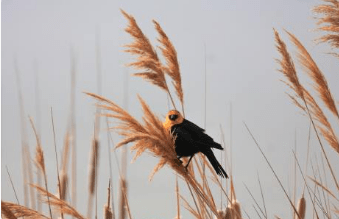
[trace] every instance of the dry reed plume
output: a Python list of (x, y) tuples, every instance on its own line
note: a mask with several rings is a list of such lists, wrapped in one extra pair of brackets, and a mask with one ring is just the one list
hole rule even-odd
[[(300, 219), (304, 219), (305, 218), (306, 210), (306, 201), (303, 195), (299, 200), (297, 206), (297, 208)], [(298, 217), (296, 216), (293, 218), (298, 219)]]
[(95, 196), (97, 181), (98, 162), (99, 160), (99, 142), (96, 137), (93, 137), (90, 154), (89, 169), (89, 173), (88, 177), (89, 183), (88, 187), (89, 191), (88, 196), (89, 194), (88, 200), (87, 217), (90, 218), (91, 218), (92, 213), (92, 209), (93, 201)]
[(124, 51), (138, 56), (135, 62), (129, 64), (129, 66), (132, 66), (138, 70), (142, 70), (142, 72), (134, 74), (135, 76), (139, 76), (145, 79), (155, 85), (159, 87), (167, 92), (174, 108), (176, 108), (174, 101), (169, 89), (168, 85), (166, 81), (165, 73), (169, 75), (172, 78), (176, 93), (181, 103), (182, 107), (183, 115), (184, 113), (184, 98), (181, 79), (179, 63), (177, 58), (177, 54), (175, 49), (171, 42), (157, 21), (153, 21), (156, 29), (160, 36), (159, 36), (158, 40), (162, 45), (160, 49), (166, 61), (166, 67), (162, 64), (155, 49), (151, 44), (149, 40), (143, 33), (135, 21), (134, 17), (121, 10), (124, 16), (128, 19), (129, 23), (128, 27), (124, 30), (134, 38), (134, 42), (125, 46), (129, 48)]
[(111, 193), (111, 187), (110, 182), (109, 180), (108, 190), (107, 188), (108, 192), (107, 202), (104, 206), (104, 219), (113, 219), (113, 213), (111, 208), (110, 205), (111, 195), (110, 197)]
[[(334, 150), (338, 153), (339, 153), (339, 142), (337, 137), (332, 127), (330, 122), (328, 120), (323, 111), (309, 92), (305, 89), (304, 90), (305, 98), (307, 102), (310, 112), (315, 120), (318, 121), (317, 127), (325, 139)], [(306, 113), (306, 109), (302, 107), (301, 109), (303, 109)]]
[[(37, 133), (32, 119), (29, 117), (31, 125), (35, 135), (37, 143), (36, 150), (35, 162), (37, 167), (39, 168), (42, 173), (44, 177), (44, 179), (46, 191), (48, 191), (48, 187), (46, 170), (45, 166), (44, 155), (41, 145), (40, 139)], [(53, 218), (51, 209), (49, 197), (48, 200), (49, 211), (51, 219)]]
[(279, 69), (280, 72), (284, 74), (284, 75), (287, 79), (287, 81), (283, 81), (300, 97), (303, 98), (304, 94), (303, 93), (303, 88), (299, 81), (295, 68), (294, 62), (293, 61), (287, 50), (286, 45), (280, 38), (279, 33), (275, 30), (274, 29), (275, 39), (277, 43), (277, 49), (281, 55), (281, 60), (277, 60), (281, 67), (281, 69)]
[[(287, 79), (287, 81), (283, 81), (295, 92), (295, 95), (289, 95), (295, 104), (303, 110), (312, 118), (316, 119), (319, 123), (316, 125), (326, 140), (338, 154), (339, 152), (339, 142), (337, 137), (334, 132), (330, 123), (329, 123), (327, 118), (315, 100), (307, 90), (300, 84), (295, 68), (294, 64), (286, 48), (285, 43), (281, 40), (277, 31), (275, 31), (275, 37), (277, 44), (277, 48), (280, 53), (282, 58), (278, 61), (281, 67), (280, 71), (282, 72)], [(326, 103), (330, 109), (336, 110), (335, 104), (327, 86), (327, 83), (325, 79), (318, 79), (324, 76), (322, 74), (319, 69), (318, 73), (312, 73), (312, 78), (318, 82), (321, 81), (320, 83), (317, 83), (317, 89), (321, 94), (325, 103)], [(308, 69), (313, 68), (309, 65), (312, 65), (314, 69), (318, 69), (313, 61), (310, 56), (305, 54), (304, 48), (302, 48), (303, 54), (300, 53), (299, 57), (302, 63), (306, 65)], [(294, 36), (290, 35), (293, 38), (294, 44), (295, 42), (300, 50), (302, 46), (299, 42)]]
[(60, 176), (60, 192), (59, 192), (61, 200), (66, 200), (67, 196), (66, 198), (67, 193), (69, 180), (68, 173), (68, 167), (70, 147), (70, 140), (71, 142), (69, 131), (67, 131), (64, 140), (64, 145), (62, 154), (62, 158)]
[(182, 86), (181, 76), (179, 62), (178, 63), (177, 53), (172, 43), (169, 39), (166, 34), (163, 30), (160, 25), (157, 21), (153, 20), (156, 29), (159, 34), (159, 36), (158, 41), (163, 45), (159, 47), (162, 53), (165, 58), (167, 66), (163, 66), (163, 68), (168, 75), (172, 78), (176, 93), (181, 103), (182, 107), (183, 114), (185, 117), (184, 110), (184, 96)]
[(68, 177), (67, 173), (65, 173), (62, 169), (60, 172), (60, 191), (59, 193), (60, 199), (65, 200), (66, 200), (66, 197), (68, 185)]
[[(329, 161), (321, 141), (319, 137), (318, 132), (322, 135), (329, 145), (339, 154), (339, 143), (338, 138), (324, 112), (310, 92), (300, 83), (294, 66), (293, 61), (288, 52), (285, 43), (281, 40), (277, 31), (274, 31), (277, 48), (281, 55), (281, 59), (278, 61), (281, 67), (280, 71), (283, 73), (287, 80), (288, 81), (284, 81), (291, 89), (294, 93), (293, 95), (289, 95), (293, 102), (308, 115), (312, 124), (323, 153), (322, 154), (326, 161), (334, 182), (339, 192), (339, 185), (335, 174)], [(325, 77), (311, 56), (306, 49), (296, 37), (292, 33), (287, 32), (292, 42), (297, 49), (297, 58), (302, 68), (313, 82), (313, 87), (316, 92), (325, 105), (335, 117), (339, 118), (337, 106), (335, 101), (330, 91), (327, 81)], [(323, 184), (314, 179), (310, 178), (315, 184), (315, 189), (319, 186), (322, 190), (324, 204), (320, 199), (316, 193), (316, 191), (313, 192), (313, 198), (312, 198), (304, 176), (303, 177), (307, 188), (310, 195), (313, 206), (313, 210), (317, 218), (319, 218), (316, 209), (316, 205), (319, 207), (327, 218), (331, 218), (331, 214), (328, 214), (329, 210), (329, 194), (336, 200), (338, 200)], [(302, 197), (299, 201), (295, 218), (305, 218), (306, 201), (303, 194)], [(332, 8), (328, 6), (323, 6), (317, 7), (318, 12), (324, 13), (330, 16), (331, 13), (335, 13), (338, 18), (338, 10), (336, 13), (334, 8)], [(326, 0), (324, 2), (330, 2), (338, 8), (338, 1)], [(328, 17), (319, 23), (329, 22), (329, 17)], [(336, 18), (335, 16), (331, 18), (333, 22)], [(326, 30), (326, 27), (320, 30)], [(326, 37), (321, 38), (326, 40)], [(299, 162), (298, 165), (300, 169)]]
[(123, 15), (127, 18), (129, 22), (129, 26), (124, 30), (127, 32), (133, 37), (135, 41), (127, 46), (126, 44), (127, 49), (125, 51), (137, 56), (137, 61), (129, 64), (129, 66), (132, 66), (139, 70), (143, 70), (146, 72), (137, 73), (133, 75), (139, 76), (147, 80), (168, 92), (168, 87), (166, 81), (164, 72), (157, 54), (155, 50), (151, 44), (148, 38), (146, 37), (138, 26), (134, 18), (122, 10)]
[(92, 147), (90, 155), (89, 175), (89, 191), (91, 195), (94, 195), (95, 190), (96, 180), (98, 165), (98, 157), (99, 143), (97, 139), (93, 139), (92, 142)]
[(137, 159), (141, 154), (147, 150), (157, 157), (160, 157), (160, 161), (156, 166), (151, 174), (150, 179), (154, 176), (154, 174), (166, 164), (170, 165), (174, 169), (182, 175), (186, 175), (182, 165), (177, 159), (174, 147), (174, 143), (170, 133), (165, 130), (160, 119), (156, 117), (144, 101), (139, 96), (139, 100), (142, 106), (144, 113), (143, 119), (144, 123), (143, 125), (127, 112), (113, 102), (105, 98), (95, 94), (87, 93), (89, 95), (106, 104), (101, 104), (100, 107), (105, 110), (109, 110), (109, 112), (103, 115), (121, 120), (119, 126), (115, 127), (118, 131), (118, 133), (124, 137), (124, 139), (116, 145), (116, 148), (120, 147), (129, 143), (135, 143), (130, 149), (136, 152), (133, 160)]
[(323, 0), (323, 2), (328, 4), (323, 4), (315, 7), (313, 10), (316, 14), (323, 15), (317, 19), (319, 20), (317, 24), (319, 25), (318, 30), (326, 32), (327, 34), (318, 39), (321, 42), (326, 42), (330, 44), (333, 48), (339, 48), (339, 1), (337, 0)]
[(296, 47), (297, 49), (297, 55), (299, 63), (301, 64), (304, 70), (311, 79), (313, 80), (314, 84), (314, 88), (318, 93), (318, 94), (324, 103), (331, 112), (339, 119), (339, 115), (338, 110), (336, 106), (335, 101), (331, 93), (326, 79), (322, 72), (306, 49), (296, 37), (292, 34), (288, 32), (286, 33), (288, 33), (291, 40)]
[(13, 214), (11, 210), (3, 204), (3, 201), (1, 204), (1, 215), (5, 217), (3, 218), (12, 219), (17, 219), (17, 217)]
[(20, 218), (22, 217), (30, 219), (38, 219), (49, 218), (36, 211), (27, 207), (23, 206), (13, 203), (9, 202), (1, 201), (1, 213), (5, 218), (12, 219)]
[(85, 217), (80, 214), (77, 210), (68, 203), (67, 202), (52, 194), (45, 189), (37, 185), (33, 185), (32, 183), (31, 187), (35, 188), (42, 196), (46, 198), (41, 201), (48, 202), (49, 202), (52, 207), (53, 207), (55, 211), (60, 212), (58, 213), (69, 215), (78, 219), (85, 219)]

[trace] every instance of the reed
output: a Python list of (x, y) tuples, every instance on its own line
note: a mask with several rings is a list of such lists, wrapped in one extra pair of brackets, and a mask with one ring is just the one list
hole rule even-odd
[(67, 131), (65, 136), (64, 139), (64, 145), (62, 153), (62, 158), (61, 165), (60, 170), (61, 168), (60, 175), (60, 198), (66, 201), (68, 188), (69, 183), (68, 170), (68, 166), (70, 149), (70, 145), (71, 139), (69, 131)]
[[(31, 125), (35, 135), (37, 143), (36, 150), (35, 162), (37, 167), (39, 168), (42, 173), (44, 177), (45, 187), (46, 191), (48, 191), (47, 177), (45, 165), (44, 154), (41, 145), (40, 139), (37, 133), (32, 119), (29, 117)], [(49, 212), (50, 214), (51, 219), (53, 218), (50, 204), (50, 200), (48, 199)]]
[(7, 218), (10, 219), (14, 219), (23, 217), (29, 219), (42, 219), (49, 218), (34, 210), (24, 206), (9, 202), (1, 201), (1, 214)]
[(12, 188), (17, 202), (17, 204), (20, 204), (16, 191), (14, 185), (10, 174), (7, 166), (6, 165), (6, 169), (8, 176), (9, 177)]
[(297, 55), (298, 61), (301, 65), (306, 73), (313, 81), (314, 85), (313, 84), (314, 89), (318, 94), (321, 99), (327, 108), (339, 119), (339, 115), (338, 110), (336, 106), (335, 101), (330, 90), (328, 83), (324, 75), (315, 62), (309, 53), (299, 40), (291, 33), (287, 32), (292, 42), (295, 46), (297, 49)]
[(180, 69), (179, 62), (177, 57), (177, 53), (172, 43), (157, 21), (153, 20), (153, 22), (155, 26), (155, 28), (159, 34), (158, 41), (161, 45), (160, 47), (159, 47), (166, 61), (166, 66), (163, 66), (163, 68), (168, 75), (172, 78), (176, 93), (181, 103), (183, 115), (185, 118), (184, 107), (184, 96), (182, 87), (182, 83)]
[[(326, 34), (318, 39), (317, 41), (320, 42), (325, 42), (329, 44), (333, 48), (339, 48), (339, 21), (338, 23), (339, 15), (339, 1), (337, 0), (323, 0), (323, 4), (316, 6), (313, 10), (313, 12), (319, 17), (316, 17), (318, 20), (317, 24), (318, 26), (317, 30), (321, 31)], [(334, 53), (337, 55), (339, 54)]]
[[(275, 35), (275, 39), (277, 43), (277, 49), (281, 55), (281, 59), (277, 60), (281, 67), (282, 68), (278, 70), (283, 73), (287, 80), (283, 82), (295, 93), (293, 95), (289, 94), (289, 95), (293, 102), (307, 114), (310, 119), (312, 125), (324, 156), (328, 167), (329, 167), (333, 180), (339, 192), (339, 184), (336, 178), (336, 176), (331, 165), (326, 152), (322, 143), (319, 132), (322, 134), (325, 139), (332, 147), (335, 151), (339, 153), (338, 149), (339, 149), (338, 139), (326, 117), (322, 110), (317, 103), (313, 97), (305, 87), (300, 84), (292, 59), (288, 52), (285, 44), (280, 38), (278, 32), (274, 30)], [(314, 120), (318, 121), (317, 125)]]
[(87, 217), (90, 218), (91, 218), (92, 213), (93, 201), (95, 194), (96, 191), (97, 177), (99, 154), (99, 142), (95, 137), (92, 141), (91, 151), (90, 155), (89, 168), (89, 178), (88, 196), (89, 194), (88, 201), (88, 208)]
[(52, 194), (45, 189), (37, 185), (31, 184), (31, 187), (36, 189), (44, 198), (45, 196), (44, 202), (48, 202), (53, 208), (56, 211), (66, 215), (69, 215), (76, 218), (81, 219), (85, 219), (85, 217), (80, 214), (77, 210), (68, 203), (67, 202)]
[[(263, 208), (250, 190), (245, 186), (253, 200), (252, 205), (244, 204), (237, 198), (233, 176), (238, 173), (232, 171), (232, 159), (229, 165), (227, 157), (233, 154), (226, 154), (224, 163), (231, 166), (229, 188), (215, 172), (212, 166), (203, 156), (194, 158), (192, 164), (186, 169), (177, 158), (174, 143), (175, 137), (165, 129), (159, 117), (142, 98), (138, 97), (143, 115), (141, 119), (137, 119), (126, 110), (110, 100), (102, 96), (100, 87), (99, 94), (85, 93), (96, 100), (96, 111), (98, 115), (106, 117), (107, 129), (112, 129), (122, 136), (122, 140), (115, 145), (116, 149), (129, 145), (134, 154), (133, 161), (147, 153), (155, 157), (159, 161), (150, 172), (149, 181), (166, 165), (172, 170), (176, 178), (175, 184), (176, 210), (175, 215), (177, 219), (181, 218), (182, 206), (195, 218), (202, 219), (235, 219), (250, 218), (245, 209), (248, 205), (253, 208), (259, 218), (269, 218), (264, 197), (264, 190), (269, 191), (262, 185), (258, 176)], [(326, 181), (326, 171), (331, 170), (331, 176), (339, 192), (339, 185), (334, 171), (323, 147), (318, 131), (335, 152), (337, 156), (339, 152), (339, 143), (334, 123), (326, 115), (325, 109), (330, 111), (334, 116), (339, 118), (337, 106), (325, 76), (302, 43), (291, 33), (287, 32), (292, 43), (297, 49), (297, 60), (306, 74), (313, 82), (313, 89), (317, 94), (317, 99), (299, 79), (293, 58), (288, 51), (286, 45), (276, 30), (273, 30), (277, 49), (281, 56), (277, 61), (280, 67), (279, 71), (286, 77), (284, 82), (292, 92), (289, 96), (297, 107), (309, 116), (310, 122), (314, 129), (322, 150), (321, 158), (322, 170), (320, 170), (318, 160), (310, 159), (313, 175), (309, 176), (307, 166), (310, 152), (309, 141), (305, 171), (303, 173), (296, 155), (294, 152), (295, 163), (294, 172), (299, 169), (303, 182), (295, 182), (296, 186), (300, 183), (304, 188), (298, 203), (289, 196), (279, 177), (259, 144), (246, 124), (246, 128), (273, 173), (293, 210), (293, 218), (298, 219), (304, 219), (313, 210), (314, 218), (326, 218), (331, 219), (339, 215), (338, 203), (339, 198)], [(38, 203), (46, 203), (49, 207), (49, 216), (45, 216), (41, 211), (35, 211), (32, 203), (25, 197), (25, 201), (30, 207), (20, 205), (17, 197), (17, 204), (2, 201), (1, 213), (4, 218), (14, 219), (23, 217), (28, 218), (53, 218), (52, 210), (62, 216), (86, 219), (76, 208), (76, 174), (75, 119), (75, 60), (72, 64), (71, 113), (69, 125), (65, 136), (61, 162), (59, 167), (55, 140), (55, 152), (57, 164), (58, 189), (55, 193), (48, 190), (46, 161), (39, 135), (31, 117), (30, 122), (36, 139), (35, 162), (39, 173), (44, 176), (45, 188), (35, 184), (31, 184), (31, 190), (36, 190), (41, 198)], [(176, 49), (163, 29), (157, 21), (152, 21), (158, 34), (157, 42), (163, 59), (159, 57), (156, 49), (139, 27), (133, 16), (121, 11), (129, 23), (126, 30), (132, 37), (134, 41), (126, 46), (126, 51), (136, 56), (136, 61), (128, 64), (141, 72), (134, 74), (166, 91), (175, 109), (175, 102), (169, 88), (169, 82), (172, 82), (184, 115), (184, 96), (180, 68)], [(119, 165), (116, 159), (120, 177), (119, 195), (120, 199), (119, 207), (115, 213), (113, 202), (112, 173), (111, 169), (109, 183), (107, 190), (107, 201), (103, 207), (103, 219), (114, 219), (117, 212), (120, 219), (133, 219), (127, 192), (127, 178), (120, 171)], [(90, 152), (88, 193), (89, 199), (88, 210), (91, 211), (93, 198), (98, 200), (97, 187), (99, 177), (99, 143), (98, 132), (101, 126), (96, 123), (101, 120), (96, 117), (95, 131)], [(337, 33), (336, 22), (339, 4), (338, 0), (325, 0), (325, 5), (317, 7), (314, 11), (324, 15), (319, 21), (320, 31)], [(22, 160), (25, 167), (30, 163), (27, 144), (22, 140), (23, 154)], [(101, 73), (99, 44), (97, 44), (97, 59), (98, 83), (101, 79)], [(217, 207), (213, 186), (217, 186), (221, 195), (221, 205)], [(334, 38), (326, 36), (320, 40), (329, 43), (334, 47), (339, 47)], [(70, 156), (72, 156), (72, 177), (68, 178), (68, 165)], [(179, 179), (186, 183), (189, 194), (184, 196), (185, 187), (179, 187)], [(108, 127), (108, 119), (115, 119), (119, 124), (114, 127)], [(30, 182), (29, 170), (24, 169), (25, 176), (24, 183)], [(68, 184), (70, 179), (72, 196), (67, 198)], [(232, 120), (230, 120), (230, 140), (232, 146)], [(111, 136), (108, 131), (108, 150), (110, 151)], [(221, 127), (222, 141), (226, 149), (223, 131)], [(325, 108), (318, 104), (318, 98), (324, 103)], [(310, 208), (306, 210), (306, 202), (311, 202)], [(303, 196), (306, 188), (309, 196)], [(28, 191), (25, 187), (24, 196), (28, 195)], [(13, 183), (10, 177), (13, 189), (16, 195)], [(92, 218), (91, 212), (86, 218)], [(311, 182), (315, 189), (309, 186)], [(223, 199), (228, 202), (223, 205)], [(110, 167), (111, 168), (111, 159), (109, 155)], [(311, 128), (308, 137), (311, 142), (310, 134)], [(52, 116), (53, 132), (54, 124)], [(99, 217), (96, 212), (95, 218)], [(24, 141), (24, 130), (22, 136)]]
[(112, 210), (110, 206), (111, 194), (111, 186), (110, 181), (109, 179), (109, 184), (107, 189), (108, 191), (107, 195), (108, 199), (107, 197), (107, 202), (104, 206), (104, 219), (113, 219), (113, 215)]
[(3, 201), (1, 204), (1, 212), (2, 216), (6, 217), (4, 218), (13, 219), (17, 219), (17, 218), (7, 206), (3, 204)]
[(159, 87), (167, 92), (170, 98), (174, 108), (176, 108), (174, 101), (170, 92), (166, 81), (165, 74), (157, 53), (151, 44), (149, 40), (143, 33), (139, 27), (134, 17), (121, 10), (122, 13), (129, 22), (129, 26), (124, 30), (134, 38), (134, 42), (125, 46), (127, 49), (124, 51), (132, 54), (137, 56), (137, 60), (134, 62), (127, 65), (132, 66), (137, 69), (143, 72), (133, 74), (136, 76), (142, 77), (142, 78)]
[[(299, 200), (297, 206), (298, 212), (301, 219), (304, 219), (306, 214), (306, 201), (303, 195)], [(296, 219), (297, 219), (297, 217), (293, 217)]]

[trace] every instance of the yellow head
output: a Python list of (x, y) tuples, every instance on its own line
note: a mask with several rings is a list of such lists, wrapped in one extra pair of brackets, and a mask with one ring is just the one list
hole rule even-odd
[(164, 125), (165, 129), (169, 130), (172, 126), (177, 124), (181, 124), (184, 120), (183, 116), (181, 115), (179, 111), (175, 110), (170, 110), (172, 111), (169, 111), (166, 117), (166, 119), (164, 123), (163, 122), (163, 127)]

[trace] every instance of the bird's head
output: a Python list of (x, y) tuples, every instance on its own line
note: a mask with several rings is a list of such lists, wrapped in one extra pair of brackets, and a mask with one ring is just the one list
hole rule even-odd
[(163, 125), (165, 128), (165, 129), (169, 130), (172, 126), (177, 124), (181, 124), (184, 120), (183, 116), (181, 115), (179, 111), (175, 110), (172, 110), (167, 113), (165, 123), (164, 121)]

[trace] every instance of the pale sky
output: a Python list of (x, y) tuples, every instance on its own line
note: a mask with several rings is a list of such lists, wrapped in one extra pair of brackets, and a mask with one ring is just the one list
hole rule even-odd
[[(291, 52), (295, 51), (283, 29), (288, 30), (297, 36), (314, 58), (325, 75), (335, 98), (339, 98), (338, 80), (338, 60), (326, 53), (331, 51), (328, 45), (316, 45), (313, 40), (321, 35), (313, 31), (317, 26), (310, 9), (322, 2), (317, 0), (276, 0), (246, 1), (242, 0), (158, 1), (153, 0), (135, 1), (82, 1), (2, 0), (2, 90), (2, 168), (2, 200), (16, 201), (4, 166), (9, 168), (21, 203), (23, 203), (23, 193), (21, 171), (21, 153), (20, 114), (18, 96), (18, 86), (15, 79), (14, 60), (17, 60), (23, 95), (27, 134), (32, 155), (35, 149), (35, 139), (27, 116), (31, 115), (40, 130), (50, 188), (56, 192), (56, 167), (49, 107), (53, 107), (57, 146), (60, 158), (70, 105), (70, 55), (72, 49), (76, 57), (76, 136), (78, 152), (78, 210), (86, 216), (88, 179), (88, 164), (95, 109), (93, 100), (85, 95), (82, 91), (97, 92), (95, 49), (96, 37), (100, 41), (103, 95), (123, 106), (124, 85), (128, 79), (128, 108), (130, 113), (140, 119), (141, 107), (137, 100), (137, 94), (141, 95), (155, 112), (161, 117), (167, 113), (167, 98), (164, 92), (140, 79), (130, 76), (136, 70), (123, 66), (133, 60), (131, 56), (123, 52), (123, 45), (132, 41), (131, 37), (124, 32), (127, 22), (120, 12), (120, 8), (133, 15), (143, 31), (155, 46), (157, 34), (153, 27), (152, 19), (157, 20), (172, 41), (177, 51), (181, 69), (185, 102), (186, 117), (203, 128), (205, 110), (204, 101), (205, 67), (207, 74), (207, 93), (206, 130), (216, 141), (221, 142), (220, 124), (223, 128), (228, 149), (230, 145), (230, 103), (232, 103), (232, 132), (233, 172), (237, 197), (241, 205), (252, 218), (257, 217), (252, 205), (254, 204), (244, 186), (244, 182), (260, 201), (260, 192), (256, 177), (258, 172), (263, 186), (269, 217), (277, 215), (283, 218), (291, 217), (291, 210), (288, 202), (274, 177), (244, 126), (243, 121), (249, 126), (287, 189), (293, 191), (293, 153), (295, 132), (297, 137), (297, 154), (303, 166), (306, 160), (306, 150), (309, 122), (291, 102), (286, 94), (287, 88), (280, 80), (283, 76), (276, 71), (279, 67), (275, 60), (280, 57), (275, 48), (273, 28), (277, 29)], [(176, 213), (175, 184), (175, 173), (167, 167), (160, 170), (150, 183), (148, 178), (158, 160), (146, 153), (133, 164), (129, 163), (132, 158), (129, 154), (127, 177), (131, 212), (134, 218), (174, 218)], [(99, 218), (106, 198), (109, 173), (107, 147), (107, 135), (104, 124), (100, 133), (101, 145), (98, 190)], [(312, 136), (311, 143), (311, 157), (320, 159), (319, 143)], [(118, 172), (113, 152), (113, 162), (115, 202), (117, 200)], [(330, 158), (339, 173), (338, 155), (325, 143)], [(190, 200), (186, 185), (180, 182), (180, 190)], [(329, 116), (330, 120), (339, 134), (338, 121)], [(36, 88), (38, 84), (40, 104), (36, 109)], [(214, 197), (220, 204), (220, 190), (214, 189)], [(193, 217), (182, 206), (182, 217), (187, 218)], [(114, 132), (113, 137), (116, 143), (120, 139)], [(301, 177), (298, 173), (298, 186), (302, 185)], [(310, 83), (305, 77), (301, 76), (305, 84)], [(216, 155), (220, 160), (220, 152), (215, 150)], [(206, 45), (206, 67), (204, 46)], [(297, 198), (301, 194), (298, 188)]]

